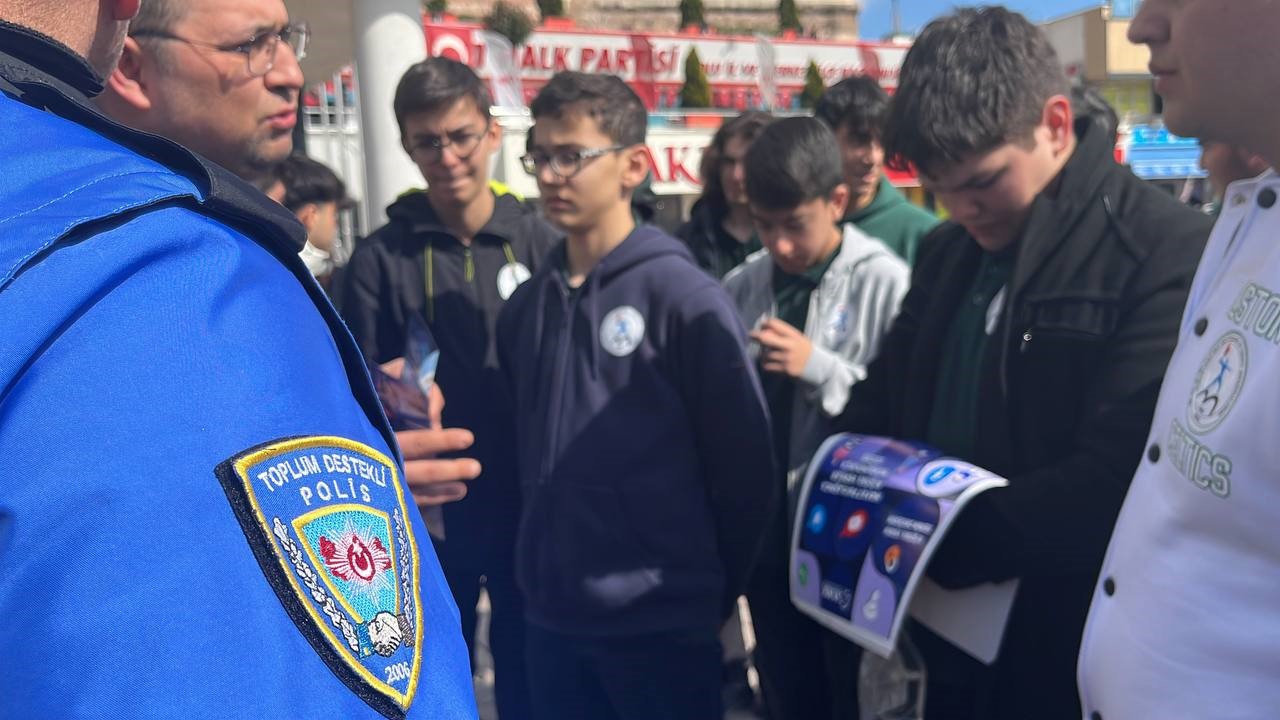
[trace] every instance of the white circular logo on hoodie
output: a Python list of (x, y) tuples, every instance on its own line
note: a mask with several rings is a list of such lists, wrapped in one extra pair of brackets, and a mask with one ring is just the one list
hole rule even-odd
[(505, 264), (499, 271), (496, 280), (500, 298), (505, 301), (512, 295), (519, 285), (530, 279), (531, 274), (528, 268), (522, 264), (517, 262)]
[(605, 351), (616, 357), (623, 357), (632, 353), (640, 344), (644, 336), (645, 320), (638, 310), (630, 306), (620, 306), (612, 310), (604, 317), (599, 330), (600, 342)]

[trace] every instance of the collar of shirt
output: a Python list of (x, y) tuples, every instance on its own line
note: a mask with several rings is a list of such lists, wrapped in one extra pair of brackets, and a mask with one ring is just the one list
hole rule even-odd
[(58, 41), (29, 28), (5, 21), (0, 19), (0, 47), (7, 54), (64, 83), (83, 95), (91, 97), (103, 92), (103, 83), (86, 60)]

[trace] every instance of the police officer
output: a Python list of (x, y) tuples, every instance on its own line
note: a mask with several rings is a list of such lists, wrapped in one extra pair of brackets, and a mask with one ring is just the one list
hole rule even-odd
[[(235, 173), (238, 177), (264, 190), (274, 183), (276, 166), (290, 155), (299, 93), (304, 79), (294, 55), (305, 52), (309, 34), (304, 23), (291, 22), (282, 0), (147, 0), (130, 26), (117, 69), (108, 76), (104, 93), (96, 100), (107, 115), (128, 126), (174, 140)], [(420, 507), (459, 499), (468, 492), (463, 482), (479, 476), (481, 465), (471, 458), (435, 459), (435, 453), (464, 450), (474, 441), (471, 431), (460, 429), (402, 431), (396, 434), (406, 461), (406, 477)], [(291, 51), (268, 55), (266, 50), (287, 45)], [(262, 28), (279, 28), (277, 33), (262, 32)]]
[[(0, 0), (0, 246), (0, 591), (1, 715), (16, 717), (475, 717), (470, 672), (455, 609), (402, 475), (402, 464), (355, 345), (295, 254), (301, 227), (259, 192), (172, 142), (126, 129), (102, 116), (89, 101), (114, 63), (137, 0)], [(254, 3), (254, 13), (227, 16), (244, 27), (210, 26), (182, 37), (194, 48), (239, 63), (238, 83), (282, 63), (296, 71), (290, 22), (279, 3)]]

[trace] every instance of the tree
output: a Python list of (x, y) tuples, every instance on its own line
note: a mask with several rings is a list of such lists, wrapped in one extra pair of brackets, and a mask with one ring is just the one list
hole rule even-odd
[(802, 28), (796, 3), (796, 0), (780, 0), (778, 8), (780, 29), (784, 31), (789, 30), (800, 32)]
[(532, 32), (535, 26), (533, 20), (521, 10), (508, 4), (502, 0), (498, 0), (484, 20), (485, 27), (507, 38), (513, 46), (521, 45)]
[(826, 89), (825, 85), (818, 67), (814, 61), (810, 60), (806, 70), (805, 83), (800, 99), (802, 107), (809, 109), (815, 108)]
[(565, 15), (562, 0), (538, 0), (538, 6), (540, 10), (542, 18), (555, 17), (562, 17)]
[(447, 10), (447, 0), (427, 0), (425, 7), (427, 11), (433, 15), (443, 15)]
[(685, 80), (680, 92), (681, 107), (688, 108), (707, 108), (711, 106), (711, 91), (709, 82), (695, 47), (689, 53), (685, 61)]
[(683, 28), (691, 26), (703, 27), (706, 23), (704, 15), (704, 9), (702, 0), (681, 0), (679, 5), (680, 17), (680, 27)]

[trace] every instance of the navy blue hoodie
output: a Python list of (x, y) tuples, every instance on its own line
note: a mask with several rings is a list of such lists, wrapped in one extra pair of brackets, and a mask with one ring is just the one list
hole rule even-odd
[(767, 410), (753, 365), (746, 353), (744, 328), (723, 289), (696, 267), (686, 247), (659, 230), (644, 225), (603, 259), (575, 292), (565, 282), (566, 253), (563, 242), (501, 311), (497, 330), (498, 354), (515, 395), (519, 475), (525, 500), (517, 540), (517, 578), (526, 595), (528, 620), (550, 630), (579, 635), (628, 635), (717, 626), (744, 585), (780, 490), (775, 472)]

